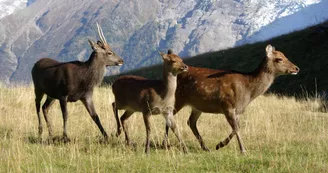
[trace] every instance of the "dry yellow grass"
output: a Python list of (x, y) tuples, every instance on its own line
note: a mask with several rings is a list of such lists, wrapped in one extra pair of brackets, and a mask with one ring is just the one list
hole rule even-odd
[[(114, 135), (116, 131), (116, 125), (111, 106), (113, 98), (110, 88), (103, 87), (95, 89), (94, 98), (96, 109), (105, 130), (112, 135), (108, 144), (97, 143), (101, 138), (101, 134), (97, 127), (88, 114), (82, 103), (78, 102), (68, 104), (68, 134), (72, 141), (68, 144), (56, 144), (38, 143), (37, 138), (37, 116), (35, 110), (33, 87), (16, 87), (14, 88), (0, 88), (0, 172), (119, 172), (243, 172), (328, 172), (328, 114), (317, 111), (319, 104), (314, 101), (303, 101), (299, 102), (292, 98), (283, 97), (279, 98), (273, 95), (259, 97), (249, 105), (246, 112), (241, 116), (241, 134), (249, 154), (245, 156), (239, 154), (239, 149), (235, 139), (226, 147), (216, 151), (214, 146), (226, 137), (232, 131), (223, 115), (203, 114), (199, 119), (198, 128), (211, 152), (205, 152), (201, 150), (198, 143), (186, 123), (190, 112), (190, 108), (184, 108), (176, 116), (180, 131), (190, 151), (190, 154), (183, 154), (179, 147), (176, 139), (170, 131), (170, 139), (171, 147), (168, 152), (160, 148), (164, 133), (165, 122), (162, 116), (153, 116), (151, 120), (152, 125), (151, 138), (154, 145), (149, 156), (144, 155), (145, 129), (141, 114), (133, 115), (128, 121), (131, 139), (137, 144), (135, 148), (124, 146), (124, 134), (117, 139)], [(51, 118), (55, 136), (62, 136), (62, 117), (58, 102), (50, 110), (49, 114)], [(44, 120), (43, 142), (48, 138), (48, 132)]]

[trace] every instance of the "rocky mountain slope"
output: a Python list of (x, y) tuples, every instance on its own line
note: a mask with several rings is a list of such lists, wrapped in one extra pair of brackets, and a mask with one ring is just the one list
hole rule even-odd
[[(122, 0), (98, 1), (76, 0), (37, 0), (27, 7), (1, 19), (0, 20), (0, 81), (5, 84), (16, 83), (30, 83), (30, 71), (35, 61), (43, 57), (51, 57), (61, 61), (86, 60), (91, 52), (87, 39), (96, 40), (95, 22), (99, 22), (103, 28), (105, 36), (115, 52), (123, 57), (126, 63), (120, 68), (116, 67), (108, 68), (108, 74), (113, 74), (155, 64), (161, 62), (157, 51), (166, 51), (169, 47), (181, 56), (186, 57), (205, 52), (218, 50), (246, 43), (265, 39), (305, 27), (312, 24), (318, 23), (328, 18), (328, 13), (318, 10), (328, 8), (328, 3), (324, 0), (270, 0), (266, 1), (250, 0), (223, 0), (219, 1), (207, 0), (191, 0), (187, 1), (179, 0), (148, 0), (138, 1)], [(296, 19), (302, 19), (299, 25), (294, 24)]]
[[(323, 98), (328, 100), (327, 94), (328, 82), (327, 78), (328, 70), (328, 62), (327, 58), (328, 54), (328, 19), (327, 21), (304, 29), (280, 36), (261, 42), (253, 43), (217, 51), (200, 54), (184, 60), (185, 63), (191, 66), (205, 67), (206, 68), (232, 70), (246, 73), (255, 70), (262, 61), (265, 54), (265, 49), (268, 44), (275, 46), (276, 50), (282, 51), (289, 60), (300, 68), (300, 72), (296, 75), (285, 75), (277, 77), (267, 93), (275, 93), (281, 95), (297, 96), (297, 98), (308, 99), (313, 97), (318, 98)], [(105, 77), (104, 82), (111, 85), (115, 79), (122, 75), (138, 75), (153, 79), (161, 79), (162, 75), (162, 64), (152, 66), (138, 69), (116, 75)]]

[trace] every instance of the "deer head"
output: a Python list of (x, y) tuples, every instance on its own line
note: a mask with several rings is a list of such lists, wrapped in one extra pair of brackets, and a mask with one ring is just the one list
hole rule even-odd
[(180, 73), (188, 71), (188, 66), (182, 62), (184, 61), (178, 56), (179, 55), (173, 54), (172, 50), (168, 50), (168, 54), (167, 54), (160, 52), (160, 56), (161, 54), (163, 61), (164, 59), (164, 67), (166, 71), (171, 72), (172, 72), (172, 74), (176, 76), (177, 75)]
[(116, 55), (110, 47), (105, 38), (101, 27), (97, 24), (98, 34), (100, 38), (100, 41), (97, 41), (97, 43), (95, 43), (90, 40), (88, 40), (91, 47), (94, 51), (96, 53), (96, 57), (100, 60), (107, 66), (112, 66), (119, 65), (117, 66), (123, 65), (124, 61), (118, 56)]
[(267, 61), (267, 65), (270, 71), (278, 76), (281, 75), (296, 75), (299, 71), (300, 69), (295, 65), (287, 59), (283, 53), (279, 51), (276, 51), (274, 47), (270, 45), (267, 45), (266, 49)]

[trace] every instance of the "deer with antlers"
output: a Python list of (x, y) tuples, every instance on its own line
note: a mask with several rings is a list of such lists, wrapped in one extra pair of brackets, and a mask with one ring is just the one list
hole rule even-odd
[[(111, 87), (115, 97), (115, 101), (112, 105), (117, 123), (117, 136), (121, 134), (121, 124), (122, 124), (127, 144), (130, 145), (130, 140), (127, 127), (125, 121), (135, 112), (142, 112), (144, 121), (146, 128), (146, 139), (145, 152), (149, 154), (150, 144), (150, 123), (149, 119), (151, 115), (162, 114), (166, 120), (166, 124), (175, 134), (183, 148), (184, 152), (187, 152), (187, 149), (181, 138), (176, 124), (173, 118), (173, 114), (175, 99), (175, 93), (177, 85), (177, 75), (188, 70), (188, 67), (183, 62), (181, 58), (169, 50), (168, 54), (160, 53), (163, 60), (163, 80), (151, 80), (137, 76), (122, 76), (115, 81)], [(118, 113), (118, 109), (124, 109), (125, 111), (119, 120)]]
[(52, 128), (50, 120), (48, 117), (48, 110), (57, 98), (59, 100), (63, 118), (63, 138), (65, 141), (69, 141), (67, 133), (67, 121), (68, 117), (67, 110), (67, 102), (75, 102), (79, 100), (83, 103), (91, 117), (98, 127), (105, 139), (109, 137), (103, 128), (94, 107), (93, 98), (93, 92), (94, 88), (101, 83), (107, 66), (118, 66), (123, 64), (123, 60), (117, 55), (113, 51), (110, 47), (105, 38), (102, 29), (97, 22), (97, 27), (100, 40), (96, 43), (88, 40), (90, 45), (93, 50), (89, 58), (86, 62), (75, 61), (67, 62), (61, 62), (48, 58), (43, 58), (36, 62), (32, 70), (32, 75), (35, 91), (35, 102), (39, 125), (38, 128), (40, 138), (41, 137), (43, 130), (40, 111), (40, 103), (44, 94), (48, 96), (42, 107), (42, 109), (49, 133), (49, 137), (52, 138)]
[[(202, 112), (211, 113), (219, 113), (224, 114), (228, 122), (232, 128), (231, 134), (223, 141), (217, 144), (216, 149), (226, 146), (236, 134), (241, 153), (245, 153), (246, 151), (239, 133), (239, 115), (243, 113), (250, 102), (263, 93), (270, 87), (276, 77), (289, 74), (296, 75), (300, 69), (288, 60), (282, 52), (276, 50), (269, 44), (266, 48), (266, 56), (262, 61), (257, 69), (249, 73), (243, 73), (232, 71), (218, 70), (194, 67), (189, 66), (188, 72), (178, 75), (178, 83), (176, 93), (175, 113), (177, 112), (187, 105), (191, 106), (192, 110), (188, 122), (188, 124), (194, 134), (200, 143), (202, 149), (208, 151), (208, 149), (198, 131), (196, 124)], [(163, 144), (167, 146), (168, 126), (166, 126), (166, 131)]]

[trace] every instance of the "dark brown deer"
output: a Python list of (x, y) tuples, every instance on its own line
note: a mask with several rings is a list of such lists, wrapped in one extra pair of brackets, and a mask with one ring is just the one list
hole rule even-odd
[(59, 62), (49, 58), (43, 58), (36, 62), (32, 70), (32, 76), (35, 89), (35, 101), (39, 124), (38, 128), (40, 138), (43, 132), (40, 110), (40, 103), (44, 94), (48, 96), (42, 107), (45, 120), (46, 121), (49, 133), (49, 137), (52, 138), (52, 129), (50, 120), (48, 117), (48, 111), (51, 105), (54, 103), (55, 99), (59, 100), (63, 118), (63, 138), (65, 141), (69, 141), (67, 134), (67, 127), (66, 125), (68, 116), (67, 113), (67, 102), (75, 102), (79, 100), (83, 103), (93, 120), (97, 125), (105, 139), (109, 138), (102, 126), (98, 116), (95, 110), (92, 97), (94, 88), (101, 83), (107, 66), (123, 65), (123, 60), (112, 51), (104, 36), (101, 28), (97, 22), (98, 33), (101, 40), (96, 43), (89, 40), (89, 43), (93, 51), (89, 58), (86, 62), (75, 61), (69, 62)]
[[(112, 88), (115, 97), (115, 101), (112, 105), (117, 123), (117, 136), (121, 134), (121, 122), (125, 133), (126, 143), (130, 146), (130, 140), (125, 121), (135, 112), (142, 112), (144, 121), (146, 128), (146, 139), (145, 152), (149, 154), (150, 144), (150, 125), (149, 118), (150, 116), (162, 113), (166, 121), (167, 126), (170, 127), (177, 137), (185, 152), (188, 151), (179, 134), (177, 126), (173, 118), (173, 112), (175, 100), (175, 94), (177, 83), (177, 74), (187, 71), (188, 67), (185, 65), (180, 57), (174, 54), (169, 49), (168, 54), (160, 53), (164, 62), (163, 65), (163, 80), (151, 80), (137, 76), (123, 76), (119, 78), (113, 83)], [(118, 112), (119, 109), (124, 109), (126, 110), (119, 121)]]
[[(188, 72), (178, 75), (178, 83), (176, 95), (175, 113), (182, 109), (185, 105), (191, 106), (192, 110), (188, 123), (193, 133), (198, 140), (203, 150), (209, 150), (206, 146), (197, 128), (196, 123), (202, 112), (211, 113), (219, 113), (224, 114), (228, 122), (232, 128), (232, 133), (224, 140), (218, 144), (217, 143), (216, 149), (226, 146), (236, 134), (240, 149), (242, 153), (246, 152), (239, 133), (239, 115), (243, 113), (248, 104), (257, 97), (265, 92), (271, 85), (276, 77), (280, 75), (289, 74), (295, 75), (299, 72), (299, 68), (289, 61), (282, 52), (276, 50), (270, 44), (266, 48), (266, 56), (257, 69), (249, 73), (243, 73), (231, 71), (217, 70), (204, 68), (192, 67), (189, 66)], [(168, 126), (167, 126), (163, 144), (167, 145)]]

